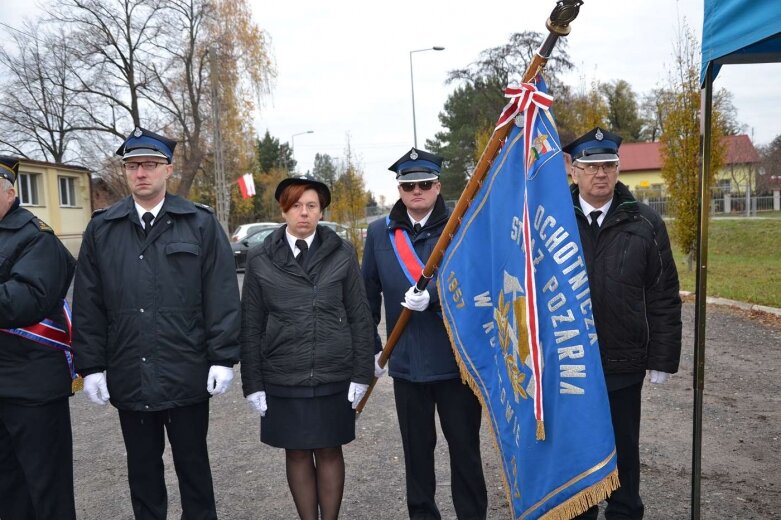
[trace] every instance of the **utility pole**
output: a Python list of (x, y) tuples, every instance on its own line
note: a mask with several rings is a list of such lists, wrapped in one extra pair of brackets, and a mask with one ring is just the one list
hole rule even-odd
[(230, 205), (229, 193), (226, 184), (223, 156), (223, 152), (220, 119), (220, 107), (218, 85), (219, 71), (215, 45), (209, 48), (212, 107), (213, 141), (214, 151), (215, 180), (216, 216), (226, 235), (229, 233), (228, 224)]

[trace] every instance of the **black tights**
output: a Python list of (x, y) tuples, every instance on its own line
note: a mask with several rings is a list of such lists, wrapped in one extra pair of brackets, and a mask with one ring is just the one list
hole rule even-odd
[[(307, 449), (302, 450), (286, 449), (286, 471), (288, 483), (295, 503), (298, 514), (301, 520), (337, 520), (339, 512), (343, 493), (345, 475), (344, 460), (341, 446), (333, 448)], [(318, 505), (321, 513), (318, 518)]]

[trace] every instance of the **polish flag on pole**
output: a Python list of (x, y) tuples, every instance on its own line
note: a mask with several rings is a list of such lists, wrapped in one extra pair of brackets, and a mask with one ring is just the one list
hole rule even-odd
[(246, 173), (240, 177), (237, 181), (243, 198), (248, 198), (256, 195), (255, 185), (253, 175), (250, 173)]

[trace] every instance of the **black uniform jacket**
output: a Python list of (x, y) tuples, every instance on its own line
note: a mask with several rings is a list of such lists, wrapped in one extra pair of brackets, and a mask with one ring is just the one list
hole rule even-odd
[(266, 385), (315, 387), (321, 385), (346, 381), (368, 384), (373, 377), (373, 324), (354, 247), (327, 227), (318, 225), (314, 242), (307, 253), (308, 259), (302, 268), (294, 258), (286, 237), (286, 226), (282, 226), (250, 251), (242, 294), (241, 371), (244, 395), (266, 390)]
[(232, 366), (238, 361), (239, 349), (240, 306), (235, 266), (227, 238), (210, 209), (169, 193), (148, 236), (144, 235), (132, 197), (127, 197), (105, 210), (95, 213), (86, 230), (80, 252), (74, 292), (74, 328), (77, 369), (83, 375), (105, 370), (112, 404), (126, 410), (154, 411), (201, 402), (209, 397), (205, 386), (210, 365)]
[[(18, 206), (18, 199), (0, 222), (0, 328), (9, 329), (32, 325), (48, 318), (62, 329), (66, 328), (62, 305), (73, 276), (75, 261), (50, 228), (41, 222), (29, 211)], [(8, 400), (20, 404), (41, 404), (71, 395), (71, 379), (64, 352), (21, 337), (0, 332), (0, 400)]]
[(603, 368), (606, 375), (638, 373), (641, 381), (646, 369), (675, 373), (678, 369), (681, 347), (681, 306), (678, 277), (665, 225), (660, 216), (648, 206), (635, 200), (625, 185), (618, 181), (611, 205), (595, 241), (591, 234), (588, 220), (580, 208), (577, 184), (572, 187), (573, 201), (588, 272), (592, 303)]

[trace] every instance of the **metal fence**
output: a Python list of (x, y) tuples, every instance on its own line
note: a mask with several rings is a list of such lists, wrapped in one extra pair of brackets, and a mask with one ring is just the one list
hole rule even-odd
[[(755, 216), (764, 214), (766, 215), (781, 212), (781, 204), (777, 195), (752, 196), (748, 199), (749, 211), (746, 210), (747, 200), (746, 195), (735, 194), (726, 196), (719, 194), (711, 199), (710, 208), (711, 215), (730, 216)], [(672, 215), (672, 209), (670, 203), (670, 199), (666, 197), (658, 197), (656, 198), (642, 198), (642, 202), (646, 203), (661, 215), (667, 217)]]

